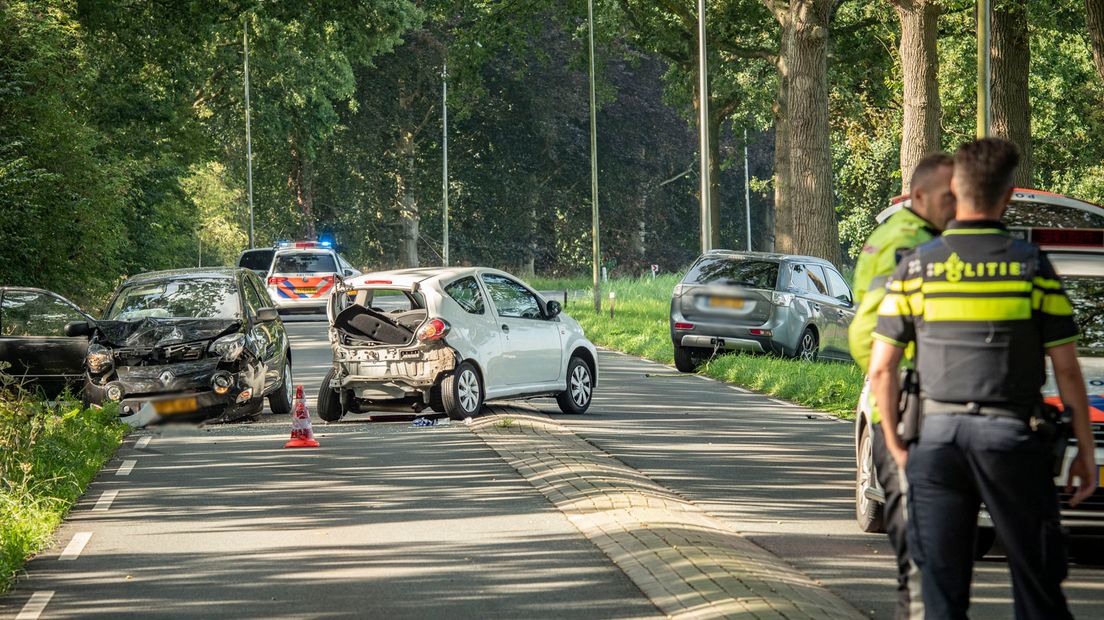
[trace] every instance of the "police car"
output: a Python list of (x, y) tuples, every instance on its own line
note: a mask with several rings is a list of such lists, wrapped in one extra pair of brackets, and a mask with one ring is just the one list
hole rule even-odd
[(361, 272), (352, 267), (332, 246), (329, 241), (300, 241), (296, 242), (282, 242), (277, 245), (267, 276), (267, 289), (277, 308), (282, 312), (303, 312), (324, 313), (329, 296), (337, 282), (348, 277), (360, 276)]
[[(1061, 195), (1038, 191), (1017, 189), (1004, 219), (1014, 236), (1034, 242), (1044, 249), (1062, 280), (1072, 304), (1081, 333), (1078, 345), (1079, 358), (1090, 398), (1090, 415), (1095, 439), (1097, 463), (1104, 463), (1104, 207)], [(868, 386), (863, 392), (857, 411), (855, 429), (856, 462), (855, 510), (859, 527), (866, 532), (883, 532), (882, 511), (884, 492), (878, 484), (873, 460), (867, 392)], [(1062, 473), (1056, 480), (1060, 493), (1063, 526), (1075, 534), (1104, 534), (1104, 494), (1099, 492), (1075, 508), (1070, 507), (1064, 490), (1067, 473), (1075, 452), (1072, 446), (1067, 453)], [(980, 557), (987, 553), (996, 538), (989, 515), (983, 508), (980, 515), (976, 554)], [(876, 217), (879, 223), (909, 203), (907, 197), (899, 197)], [(1043, 391), (1044, 398), (1053, 403), (1059, 403), (1057, 388), (1050, 370)]]

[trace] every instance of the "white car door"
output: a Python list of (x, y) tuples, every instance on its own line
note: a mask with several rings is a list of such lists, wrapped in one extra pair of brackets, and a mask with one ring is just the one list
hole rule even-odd
[(502, 382), (513, 388), (553, 383), (559, 380), (562, 361), (562, 347), (559, 321), (555, 319), (548, 320), (539, 298), (518, 282), (504, 275), (490, 273), (480, 276), (495, 308), (503, 349), (501, 356), (488, 371), (500, 375)]

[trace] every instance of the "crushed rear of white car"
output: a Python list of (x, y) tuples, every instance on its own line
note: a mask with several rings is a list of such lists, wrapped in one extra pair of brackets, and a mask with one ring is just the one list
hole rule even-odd
[(476, 268), (407, 269), (369, 274), (338, 283), (327, 308), (330, 340), (334, 362), (319, 390), (318, 414), (326, 421), (337, 421), (346, 413), (390, 413), (417, 414), (429, 408), (457, 420), (476, 416), (486, 399), (555, 396), (563, 412), (582, 413), (588, 408), (597, 378), (597, 352), (574, 320), (560, 313), (560, 304), (547, 301), (506, 273)]

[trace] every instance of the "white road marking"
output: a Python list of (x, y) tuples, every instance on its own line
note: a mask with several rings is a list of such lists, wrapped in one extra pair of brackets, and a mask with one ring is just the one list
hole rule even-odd
[(153, 437), (148, 435), (146, 436), (140, 437), (137, 441), (134, 446), (135, 449), (142, 449), (146, 448), (149, 444), (152, 438)]
[(753, 393), (749, 390), (745, 389), (744, 388), (732, 385), (729, 385), (730, 388), (738, 392), (746, 394)]
[(20, 611), (15, 620), (37, 620), (45, 609), (45, 608), (54, 595), (55, 591), (39, 591), (34, 593)]
[(138, 462), (135, 460), (124, 460), (123, 462), (117, 470), (115, 475), (120, 476), (128, 476), (131, 472), (134, 467)]
[(73, 560), (77, 559), (92, 536), (92, 532), (77, 532), (73, 537), (60, 556), (58, 560)]
[(110, 490), (103, 492), (93, 508), (94, 511), (107, 511), (117, 496), (119, 492), (118, 490)]
[(769, 401), (776, 404), (789, 407), (797, 407), (791, 403), (786, 402), (779, 400), (771, 398), (768, 398)]

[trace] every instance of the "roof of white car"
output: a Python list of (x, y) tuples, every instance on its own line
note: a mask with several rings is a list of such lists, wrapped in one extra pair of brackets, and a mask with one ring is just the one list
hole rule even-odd
[(503, 273), (493, 269), (474, 267), (425, 267), (373, 272), (345, 280), (345, 287), (354, 288), (376, 284), (391, 284), (398, 287), (406, 288), (431, 279), (449, 279), (488, 272)]

